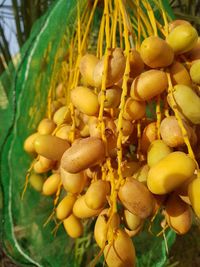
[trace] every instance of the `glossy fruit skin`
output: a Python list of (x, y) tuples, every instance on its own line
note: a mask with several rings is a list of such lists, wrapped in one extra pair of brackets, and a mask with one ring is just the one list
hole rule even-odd
[(41, 175), (34, 173), (32, 173), (29, 178), (29, 182), (30, 184), (36, 191), (41, 192), (42, 190), (43, 185), (44, 181), (44, 179)]
[(144, 63), (141, 57), (140, 53), (133, 49), (131, 49), (130, 54), (130, 77), (133, 78), (137, 77), (139, 75), (143, 72), (144, 68)]
[(66, 170), (61, 167), (60, 166), (60, 171), (62, 183), (64, 188), (67, 192), (69, 192), (73, 194), (78, 194), (82, 192), (84, 188), (87, 181), (87, 177), (83, 171), (73, 174), (75, 173), (70, 173), (66, 171)]
[(73, 215), (75, 214), (71, 214), (68, 218), (66, 218), (63, 222), (64, 227), (68, 235), (72, 238), (76, 238), (80, 237), (83, 233), (83, 225), (80, 219), (76, 218), (77, 217)]
[(92, 183), (91, 183), (85, 194), (85, 201), (88, 207), (92, 209), (98, 209), (103, 207), (107, 201), (106, 197), (110, 192), (110, 187), (109, 182), (101, 180), (98, 180)]
[(143, 219), (142, 219), (139, 217), (135, 215), (129, 211), (125, 209), (124, 212), (123, 216), (124, 218), (125, 224), (128, 229), (134, 231), (132, 230), (136, 230), (143, 222)]
[[(175, 116), (168, 116), (161, 121), (160, 128), (160, 133), (163, 141), (170, 147), (177, 147), (182, 146), (185, 144), (181, 128), (180, 127), (178, 121)], [(191, 137), (191, 128), (186, 122), (182, 120), (183, 125), (187, 133), (189, 140)]]
[(183, 85), (177, 85), (175, 86), (174, 87), (175, 91), (174, 92), (174, 97), (177, 104), (181, 113), (190, 121), (194, 124), (200, 124), (200, 97), (195, 93), (193, 89), (187, 86)]
[(198, 34), (195, 28), (190, 25), (182, 24), (184, 25), (180, 25), (173, 29), (169, 34), (166, 39), (167, 43), (173, 48), (174, 52), (176, 55), (184, 53), (189, 51), (194, 47), (197, 42), (198, 38)]
[(104, 160), (105, 156), (105, 149), (103, 141), (101, 139), (94, 137), (89, 137), (83, 139), (77, 140), (77, 142), (72, 145), (63, 155), (61, 161), (61, 167), (67, 171), (68, 172), (73, 173), (77, 173), (88, 168), (98, 164)]
[(138, 101), (131, 98), (128, 98), (126, 101), (125, 105), (124, 110), (123, 118), (130, 121), (137, 120), (143, 117), (144, 117), (146, 110), (146, 106), (145, 102), (141, 101)]
[(81, 58), (79, 66), (80, 72), (82, 74), (83, 78), (86, 83), (87, 84), (93, 86), (95, 85), (94, 81), (93, 76), (94, 69), (99, 61), (99, 59), (94, 55), (90, 54), (86, 54)]
[(124, 185), (121, 186), (119, 190), (118, 196), (124, 207), (132, 213), (141, 218), (146, 218), (151, 215), (152, 211), (154, 207), (154, 200), (152, 195), (145, 185), (135, 179), (131, 177), (126, 179)]
[(35, 150), (38, 154), (52, 160), (60, 160), (63, 154), (70, 146), (68, 142), (62, 139), (55, 136), (49, 135), (41, 135), (37, 137), (34, 142)]
[(189, 197), (189, 186), (192, 182), (193, 180), (197, 178), (197, 176), (195, 173), (194, 175), (179, 187), (175, 192), (185, 203), (191, 206), (192, 205)]
[(173, 50), (166, 41), (156, 36), (151, 36), (144, 39), (144, 40), (141, 45), (140, 49), (140, 53), (143, 60), (146, 65), (152, 68), (157, 68), (166, 67), (170, 65), (173, 61), (174, 57), (174, 53)]
[(152, 166), (149, 171), (147, 179), (147, 185), (149, 189), (152, 193), (160, 195), (169, 193), (176, 189), (188, 179), (193, 175), (196, 167), (195, 162), (187, 155), (184, 152), (176, 151), (169, 154), (158, 162), (158, 163)]
[[(115, 48), (111, 50), (111, 55), (108, 60), (108, 73), (106, 81), (106, 87), (109, 87), (113, 85), (119, 81), (123, 76), (125, 68), (126, 60), (123, 54), (123, 50), (120, 48)], [(103, 73), (104, 65), (104, 61), (105, 57), (103, 56), (102, 58), (97, 64), (94, 69), (93, 76), (93, 78), (95, 86), (96, 87), (100, 88), (102, 84)]]
[(200, 60), (198, 60), (194, 62), (194, 65), (193, 63), (190, 69), (190, 75), (193, 82), (199, 85), (200, 85), (200, 70), (199, 72), (200, 68)]
[(165, 217), (167, 221), (169, 226), (178, 234), (186, 234), (189, 230), (191, 228), (192, 222), (192, 215), (190, 207), (184, 202), (180, 199), (180, 197), (175, 194), (172, 194), (168, 199), (165, 208)]
[(143, 131), (141, 141), (141, 149), (143, 153), (146, 153), (151, 143), (152, 142), (157, 139), (157, 129), (156, 122), (152, 122), (148, 124)]
[(94, 232), (94, 236), (95, 240), (100, 248), (102, 248), (106, 243), (106, 242), (116, 229), (118, 229), (120, 224), (120, 218), (118, 214), (119, 213), (115, 213), (112, 218), (108, 226), (108, 222), (109, 219), (108, 214), (108, 209), (104, 209), (99, 215), (97, 218), (95, 225)]
[(172, 81), (172, 82), (174, 85), (178, 84), (182, 84), (187, 86), (191, 86), (192, 85), (191, 80), (189, 73), (182, 63), (178, 62), (179, 61), (174, 61), (172, 65), (170, 67), (170, 73)]
[(198, 178), (194, 179), (189, 185), (188, 190), (188, 195), (193, 209), (196, 215), (200, 218), (200, 178)]
[(33, 168), (35, 172), (36, 173), (41, 174), (46, 172), (52, 170), (55, 165), (55, 161), (52, 160), (44, 157), (40, 155), (38, 158), (39, 158), (38, 161), (35, 162), (33, 166)]
[[(90, 116), (95, 115), (98, 113), (99, 107), (98, 96), (90, 89), (86, 87), (80, 86), (79, 86), (71, 90), (71, 101), (74, 106), (80, 111), (85, 114)], [(84, 98), (84, 102), (83, 100)]]
[(194, 47), (187, 53), (186, 52), (187, 60), (190, 62), (192, 62), (200, 59), (200, 37), (198, 37), (198, 40)]
[[(115, 108), (119, 106), (121, 97), (121, 90), (120, 88), (116, 86), (115, 88), (114, 86), (112, 87), (107, 89), (105, 93), (105, 97), (104, 106), (106, 108)], [(99, 106), (101, 103), (101, 98), (102, 94), (101, 91), (98, 95)]]
[(74, 204), (73, 208), (73, 212), (74, 214), (77, 218), (81, 218), (81, 219), (93, 217), (98, 216), (102, 210), (102, 208), (100, 209), (96, 209), (96, 210), (89, 208), (85, 202), (85, 195), (83, 195), (79, 197)]
[(133, 174), (133, 178), (134, 178), (138, 181), (142, 183), (146, 186), (147, 184), (147, 178), (150, 167), (149, 168), (148, 164), (144, 164), (146, 165), (141, 166), (141, 168), (140, 168)]
[(56, 125), (51, 119), (45, 118), (42, 120), (41, 120), (38, 126), (38, 133), (43, 134), (41, 135), (51, 134), (54, 130), (56, 127)]
[(137, 76), (134, 80), (131, 86), (130, 95), (133, 99), (140, 101), (146, 101), (150, 100), (156, 96), (160, 94), (166, 90), (168, 86), (168, 82), (166, 73), (162, 71), (158, 70), (149, 70)]
[(164, 140), (156, 140), (152, 142), (148, 149), (147, 156), (147, 162), (149, 166), (150, 167), (151, 167), (159, 162), (159, 161), (172, 152), (172, 150), (162, 141)]
[(42, 189), (42, 193), (47, 196), (55, 194), (57, 192), (59, 185), (61, 181), (61, 179), (60, 175), (55, 173), (56, 174), (53, 174), (46, 179), (43, 185)]
[(37, 131), (36, 133), (34, 133), (30, 135), (25, 139), (24, 144), (24, 149), (26, 152), (32, 154), (30, 153), (34, 153), (36, 152), (35, 149), (34, 143), (37, 137), (41, 136), (40, 135)]
[(56, 209), (56, 215), (59, 220), (62, 220), (68, 217), (72, 211), (73, 207), (74, 204), (76, 200), (76, 196), (74, 195), (70, 195), (70, 194), (66, 196), (59, 202), (59, 203)]
[(53, 120), (56, 125), (60, 125), (64, 123), (70, 123), (71, 121), (71, 116), (69, 108), (67, 106), (63, 106), (61, 107), (54, 113)]
[(107, 244), (104, 250), (104, 256), (108, 267), (135, 267), (136, 256), (135, 255), (135, 249), (131, 239), (126, 232), (120, 229), (118, 229), (116, 233), (116, 236), (114, 240), (114, 244)]
[(173, 21), (169, 23), (169, 32), (170, 32), (175, 28), (178, 26), (185, 24), (190, 25), (191, 27), (191, 25), (188, 21), (179, 19), (175, 20), (173, 20)]

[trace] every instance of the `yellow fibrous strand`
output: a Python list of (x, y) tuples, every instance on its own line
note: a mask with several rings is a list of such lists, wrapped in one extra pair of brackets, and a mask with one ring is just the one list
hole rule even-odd
[(160, 95), (158, 95), (156, 101), (156, 122), (157, 134), (157, 138), (160, 139), (160, 125), (162, 117), (161, 116), (161, 106), (160, 106), (161, 104)]
[(138, 141), (137, 152), (137, 157), (140, 161), (142, 156), (141, 151), (141, 135), (142, 137), (141, 123), (142, 122), (138, 121), (137, 126), (137, 137)]
[(158, 34), (156, 23), (156, 19), (155, 18), (154, 13), (151, 6), (147, 0), (144, 0), (142, 1), (144, 6), (147, 11), (148, 16), (153, 30), (154, 35), (157, 36)]
[(124, 30), (125, 53), (126, 59), (126, 63), (125, 70), (123, 78), (122, 89), (121, 99), (119, 108), (120, 110), (118, 118), (117, 129), (118, 134), (117, 143), (117, 151), (118, 169), (118, 173), (119, 177), (118, 181), (117, 188), (119, 188), (123, 179), (121, 170), (122, 162), (122, 139), (123, 135), (122, 130), (122, 122), (124, 109), (127, 92), (128, 89), (127, 84), (129, 79), (130, 67), (130, 62), (129, 57), (130, 55), (129, 50), (130, 52), (129, 33), (126, 17), (126, 11), (122, 1), (118, 0), (119, 4), (120, 11), (122, 15)]
[(106, 83), (108, 72), (109, 57), (111, 56), (111, 49), (110, 30), (110, 25), (109, 10), (109, 6), (108, 1), (105, 1), (104, 4), (104, 11), (103, 15), (105, 18), (105, 27), (106, 45), (106, 49), (104, 59), (104, 65), (102, 77), (101, 93), (100, 108), (98, 117), (99, 125), (99, 126), (101, 129), (102, 140), (104, 141), (106, 147), (105, 125), (103, 118), (104, 104), (105, 100), (106, 88)]

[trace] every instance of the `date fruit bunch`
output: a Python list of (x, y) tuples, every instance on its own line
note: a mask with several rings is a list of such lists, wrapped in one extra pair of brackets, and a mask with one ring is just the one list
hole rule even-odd
[[(29, 170), (30, 175), (28, 179), (32, 186), (46, 196), (54, 196), (54, 207), (53, 216), (62, 223), (67, 234), (72, 238), (77, 238), (83, 235), (85, 224), (94, 220), (94, 238), (100, 250), (98, 257), (103, 253), (106, 263), (109, 267), (134, 267), (136, 260), (135, 249), (131, 237), (141, 234), (145, 223), (152, 224), (159, 212), (163, 217), (162, 226), (163, 232), (168, 226), (178, 234), (188, 233), (192, 223), (192, 214), (200, 218), (200, 178), (199, 174), (200, 150), (200, 42), (197, 31), (189, 22), (182, 20), (171, 21), (160, 2), (154, 1), (162, 19), (158, 22), (148, 1), (125, 1), (119, 0), (111, 1), (105, 0), (102, 8), (102, 2), (94, 1), (90, 11), (87, 7), (83, 14), (79, 14), (75, 32), (66, 57), (59, 72), (55, 74), (54, 84), (50, 87), (46, 115), (39, 123), (37, 130), (24, 141), (24, 150), (33, 155), (34, 159)], [(99, 5), (102, 10), (102, 16), (97, 35), (93, 36), (92, 27), (95, 11)]]

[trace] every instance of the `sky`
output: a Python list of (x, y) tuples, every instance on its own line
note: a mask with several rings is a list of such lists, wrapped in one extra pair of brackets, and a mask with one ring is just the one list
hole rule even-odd
[[(7, 41), (9, 42), (9, 46), (11, 54), (13, 57), (19, 50), (19, 49), (16, 37), (16, 30), (13, 16), (13, 12), (12, 9), (8, 8), (7, 7), (7, 6), (11, 6), (11, 0), (0, 0), (0, 22), (4, 30), (6, 37)], [(3, 3), (3, 8), (2, 6)]]

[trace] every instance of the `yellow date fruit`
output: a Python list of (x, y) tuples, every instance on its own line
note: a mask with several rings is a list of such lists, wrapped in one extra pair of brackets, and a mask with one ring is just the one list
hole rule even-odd
[(172, 63), (174, 58), (174, 54), (173, 50), (166, 41), (156, 36), (151, 36), (146, 38), (145, 38), (141, 45), (140, 50), (140, 54), (142, 58), (142, 59), (146, 65), (152, 68), (159, 68), (168, 66)]
[(42, 120), (41, 120), (38, 126), (38, 133), (40, 133), (42, 135), (47, 135), (52, 133), (56, 127), (56, 125), (51, 119), (45, 118)]
[(71, 90), (71, 99), (72, 103), (77, 109), (85, 114), (90, 116), (94, 115), (98, 113), (99, 107), (98, 96), (90, 89), (86, 87), (80, 86), (79, 86)]
[(151, 143), (152, 142), (157, 139), (157, 129), (156, 122), (152, 122), (148, 124), (145, 128), (142, 134), (141, 143), (141, 148), (142, 152), (146, 153)]
[(131, 121), (136, 120), (142, 118), (145, 114), (146, 110), (146, 106), (145, 102), (135, 100), (129, 97), (126, 101), (124, 109), (124, 111), (123, 115), (124, 119)]
[(91, 184), (87, 190), (85, 194), (85, 201), (88, 207), (92, 209), (97, 209), (102, 208), (105, 204), (107, 200), (106, 197), (110, 192), (110, 187), (109, 182), (101, 180), (97, 180), (92, 183)]
[(36, 191), (41, 192), (42, 190), (43, 185), (44, 181), (44, 179), (41, 175), (34, 173), (32, 173), (29, 178), (29, 182), (30, 184)]
[(68, 142), (67, 141), (62, 139), (55, 136), (49, 135), (42, 135), (36, 138), (34, 143), (35, 149), (38, 154), (43, 156), (47, 158), (47, 159), (56, 160), (60, 160), (63, 154), (70, 146)]
[(191, 61), (195, 61), (199, 59), (200, 59), (200, 39), (198, 36), (198, 40), (194, 47), (186, 54), (187, 58), (188, 61), (193, 62)]
[(152, 212), (154, 207), (154, 200), (152, 195), (145, 185), (135, 179), (131, 177), (126, 179), (124, 185), (121, 186), (119, 190), (118, 196), (124, 207), (132, 213), (136, 215), (141, 218), (146, 218), (151, 215)]
[(168, 82), (166, 73), (162, 71), (158, 70), (149, 70), (145, 72), (144, 72), (134, 79), (134, 80), (131, 86), (130, 95), (133, 99), (140, 101), (146, 101), (150, 100), (156, 96), (160, 94), (166, 90), (168, 86)]
[(138, 53), (135, 49), (131, 49), (130, 52), (130, 78), (134, 78), (143, 72), (144, 68), (144, 63), (139, 52)]
[(160, 195), (169, 193), (176, 189), (188, 179), (193, 175), (196, 167), (195, 163), (192, 158), (191, 158), (183, 152), (177, 151), (176, 151), (169, 154), (158, 162), (158, 163), (152, 166), (149, 171), (147, 180), (147, 184), (149, 189), (152, 193)]
[(186, 234), (189, 230), (191, 228), (192, 222), (192, 216), (190, 207), (180, 199), (180, 197), (175, 194), (171, 194), (173, 195), (170, 195), (167, 201), (165, 208), (165, 217), (169, 226), (178, 234)]
[(109, 244), (105, 246), (104, 252), (104, 256), (108, 267), (135, 267), (136, 260), (135, 249), (131, 239), (126, 232), (120, 229), (118, 229), (116, 233), (116, 236), (114, 240), (113, 244)]
[(60, 220), (62, 220), (66, 218), (71, 214), (73, 207), (74, 204), (76, 200), (76, 196), (74, 195), (68, 194), (70, 195), (65, 196), (60, 202), (56, 208), (56, 217)]
[(195, 61), (192, 65), (190, 69), (190, 75), (193, 82), (199, 85), (200, 85), (200, 60), (196, 60), (198, 61)]
[(63, 83), (59, 83), (56, 88), (56, 94), (57, 98), (61, 98), (65, 96), (64, 87)]
[(44, 157), (40, 155), (39, 158), (38, 162), (37, 160), (33, 167), (35, 172), (38, 173), (44, 173), (52, 169), (53, 169), (53, 168), (55, 165), (55, 161), (52, 160)]
[(94, 69), (99, 61), (99, 60), (95, 55), (91, 54), (86, 54), (81, 58), (79, 66), (80, 72), (83, 77), (83, 78), (87, 85), (95, 86), (94, 79), (93, 80), (93, 75)]
[(190, 25), (184, 24), (183, 24), (174, 28), (169, 34), (166, 39), (167, 43), (173, 48), (175, 54), (181, 54), (189, 51), (194, 47), (197, 42), (198, 38), (198, 34), (195, 28)]
[(198, 178), (194, 179), (189, 185), (188, 190), (188, 195), (193, 209), (197, 216), (200, 218), (200, 178)]
[(24, 144), (24, 150), (28, 153), (34, 153), (36, 152), (35, 149), (34, 143), (37, 137), (41, 135), (37, 132), (35, 133), (34, 133), (30, 135), (25, 139)]
[(192, 177), (185, 182), (175, 191), (178, 196), (179, 194), (179, 196), (183, 201), (189, 205), (191, 205), (191, 202), (188, 195), (189, 186), (192, 182), (193, 180), (197, 178), (197, 176), (195, 173)]
[(142, 219), (136, 215), (125, 209), (124, 212), (124, 219), (126, 227), (130, 230), (135, 230), (143, 223), (143, 219)]
[[(163, 140), (169, 147), (176, 147), (184, 145), (184, 140), (181, 128), (180, 127), (178, 121), (175, 116), (170, 116), (163, 119), (160, 125), (160, 133)], [(182, 121), (183, 125), (187, 132), (188, 137), (190, 140), (191, 135), (191, 131), (189, 125), (186, 124), (186, 122)]]
[(129, 229), (125, 227), (124, 229), (126, 233), (127, 233), (129, 237), (133, 237), (139, 234), (142, 230), (144, 223), (145, 222), (141, 222), (141, 224), (134, 230), (129, 230)]
[(53, 120), (57, 125), (60, 125), (64, 123), (70, 123), (71, 121), (71, 114), (69, 108), (67, 106), (63, 106), (61, 107), (54, 113)]
[(48, 195), (47, 196), (55, 194), (57, 192), (59, 185), (61, 181), (61, 178), (59, 174), (55, 173), (56, 174), (53, 174), (46, 179), (43, 185), (42, 191), (44, 195)]
[[(122, 119), (122, 128), (121, 128), (123, 136), (128, 136), (132, 134), (135, 126), (131, 121), (124, 119)], [(117, 127), (118, 121), (117, 119), (115, 122)]]
[[(106, 87), (109, 87), (113, 85), (119, 81), (122, 77), (124, 73), (125, 68), (126, 60), (123, 54), (123, 52), (121, 48), (114, 48), (113, 50), (112, 48), (111, 54), (108, 59), (108, 72), (106, 82)], [(101, 60), (97, 63), (96, 67), (94, 68), (93, 77), (95, 84), (96, 87), (101, 87), (103, 75), (104, 68), (104, 64), (105, 56), (103, 56)]]
[(73, 215), (75, 214), (71, 214), (70, 216), (63, 221), (63, 223), (65, 230), (70, 237), (72, 238), (76, 238), (80, 237), (83, 233), (83, 225), (80, 219), (76, 218), (77, 217)]
[(180, 112), (190, 121), (194, 124), (200, 124), (200, 97), (195, 93), (193, 89), (187, 86), (183, 85), (177, 85), (173, 88), (175, 89), (174, 93), (174, 97), (177, 104)]
[(147, 162), (149, 166), (150, 167), (151, 167), (157, 163), (166, 156), (172, 152), (172, 150), (167, 146), (163, 140), (154, 140), (149, 147), (147, 154)]
[(182, 63), (175, 61), (170, 67), (170, 73), (172, 81), (172, 82), (174, 85), (178, 84), (182, 84), (187, 86), (191, 86), (191, 79), (189, 73)]
[(69, 192), (74, 194), (78, 194), (82, 192), (85, 186), (87, 181), (87, 177), (84, 172), (80, 172), (73, 174), (68, 172), (61, 167), (60, 169), (61, 177), (64, 189)]
[(126, 161), (122, 163), (121, 172), (122, 170), (122, 176), (125, 177), (130, 177), (134, 175), (134, 173), (136, 173), (141, 166), (141, 163), (138, 161)]
[[(105, 96), (104, 107), (107, 108), (115, 108), (119, 106), (121, 97), (121, 90), (120, 88), (116, 86), (116, 87), (113, 86), (112, 88), (108, 88), (105, 92)], [(100, 94), (99, 92), (98, 96), (99, 106), (101, 103), (102, 93), (100, 90)]]
[(119, 228), (120, 222), (120, 218), (118, 214), (119, 213), (114, 213), (109, 223), (108, 222), (109, 219), (108, 214), (108, 209), (104, 209), (99, 215), (97, 218), (94, 229), (94, 236), (95, 240), (100, 248), (102, 248), (105, 244), (110, 235), (112, 235), (113, 231), (118, 228)]
[(61, 160), (61, 164), (62, 168), (71, 173), (76, 173), (86, 169), (97, 164), (98, 164), (104, 160), (105, 156), (105, 149), (103, 141), (101, 139), (93, 137), (88, 137), (88, 138), (77, 140), (64, 154)]
[(191, 25), (188, 21), (179, 19), (175, 20), (173, 20), (173, 21), (169, 23), (169, 32), (170, 32), (175, 28), (178, 26), (183, 25), (190, 25), (191, 27)]
[(71, 126), (69, 125), (65, 125), (67, 124), (64, 125), (56, 131), (55, 136), (56, 136), (64, 140), (68, 140), (66, 141), (70, 142), (70, 138)]
[(147, 178), (150, 167), (149, 168), (148, 164), (144, 164), (146, 165), (140, 166), (142, 167), (138, 169), (133, 175), (134, 178), (138, 181), (144, 184), (145, 186), (147, 183)]
[(92, 209), (88, 207), (85, 201), (85, 195), (83, 195), (79, 197), (74, 204), (73, 208), (73, 212), (76, 217), (81, 218), (88, 218), (93, 217), (99, 215), (102, 210), (102, 208), (100, 209)]

